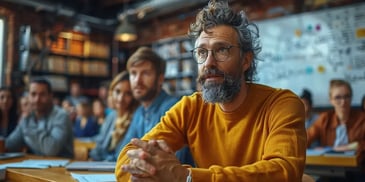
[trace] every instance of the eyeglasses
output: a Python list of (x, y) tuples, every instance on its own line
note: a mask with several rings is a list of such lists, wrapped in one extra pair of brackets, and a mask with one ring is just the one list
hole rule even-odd
[(333, 99), (337, 102), (340, 102), (342, 100), (346, 101), (352, 98), (352, 96), (348, 94), (346, 95), (338, 95), (331, 98)]
[(193, 49), (191, 52), (192, 52), (194, 58), (198, 64), (203, 64), (206, 60), (208, 56), (208, 52), (211, 51), (216, 61), (223, 62), (227, 60), (227, 59), (230, 55), (230, 49), (234, 47), (239, 48), (241, 47), (237, 46), (230, 45), (224, 47), (224, 46), (216, 48), (217, 49), (210, 50), (203, 48), (198, 47)]

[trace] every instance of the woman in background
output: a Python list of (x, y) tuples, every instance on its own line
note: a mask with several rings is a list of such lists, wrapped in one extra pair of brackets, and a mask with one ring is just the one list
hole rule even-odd
[(6, 137), (7, 136), (14, 130), (16, 126), (18, 121), (17, 104), (15, 97), (13, 94), (12, 90), (8, 87), (3, 87), (0, 90), (0, 136)]
[(110, 85), (109, 91), (109, 95), (112, 99), (113, 107), (115, 110), (108, 115), (101, 128), (100, 132), (95, 139), (96, 143), (96, 147), (90, 151), (89, 155), (93, 160), (102, 161), (106, 160), (109, 161), (116, 161), (116, 157), (119, 152), (120, 151), (116, 151), (118, 143), (120, 142), (128, 128), (134, 112), (138, 105), (138, 102), (134, 99), (132, 95), (132, 91), (130, 85), (129, 76), (128, 72), (124, 71), (114, 77)]
[(104, 122), (107, 114), (106, 111), (106, 107), (104, 103), (100, 98), (96, 98), (93, 102), (92, 107), (92, 111), (93, 115), (96, 119), (97, 122), (99, 126), (103, 126), (102, 125)]
[(70, 100), (66, 99), (64, 99), (61, 104), (62, 108), (69, 114), (70, 121), (74, 124), (77, 116), (76, 109), (72, 104)]
[(305, 127), (306, 129), (309, 128), (318, 117), (318, 114), (313, 112), (313, 108), (312, 95), (310, 91), (306, 89), (304, 89), (301, 96), (300, 97), (302, 102), (303, 102), (305, 110)]
[(97, 134), (99, 130), (99, 126), (96, 120), (93, 116), (91, 112), (91, 108), (88, 101), (86, 100), (80, 100), (76, 107), (76, 111), (77, 115), (76, 120), (74, 126), (74, 136), (77, 138), (87, 137), (91, 137)]
[[(357, 164), (363, 168), (365, 165), (365, 113), (357, 109), (351, 108), (351, 104), (353, 93), (350, 83), (344, 80), (331, 80), (329, 90), (329, 99), (332, 106), (333, 106), (333, 110), (321, 113), (317, 120), (307, 130), (307, 146), (310, 146), (313, 141), (318, 140), (321, 147), (330, 147), (336, 151), (356, 151)], [(355, 172), (347, 176), (352, 177), (353, 181), (364, 181), (365, 175), (362, 173)], [(329, 182), (338, 181), (335, 179), (330, 179)], [(345, 179), (346, 181), (350, 181), (349, 179)]]
[(343, 80), (331, 80), (330, 84), (329, 93), (329, 98), (330, 102), (334, 109), (326, 112), (321, 113), (318, 119), (314, 122), (312, 126), (307, 129), (307, 146), (309, 146), (313, 140), (318, 139), (321, 147), (332, 147), (338, 151), (357, 150), (358, 148), (358, 153), (362, 153), (365, 152), (365, 114), (359, 110), (351, 108), (351, 103), (353, 92), (350, 84)]

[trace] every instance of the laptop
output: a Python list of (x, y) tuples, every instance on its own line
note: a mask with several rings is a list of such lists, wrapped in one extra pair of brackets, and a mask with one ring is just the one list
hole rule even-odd
[(12, 158), (23, 157), (25, 154), (21, 152), (8, 152), (4, 153), (0, 153), (0, 160), (10, 159)]
[(97, 161), (74, 161), (76, 162), (72, 162), (65, 166), (66, 169), (76, 171), (74, 170), (83, 171), (97, 171), (110, 172), (114, 172), (116, 164), (116, 162)]

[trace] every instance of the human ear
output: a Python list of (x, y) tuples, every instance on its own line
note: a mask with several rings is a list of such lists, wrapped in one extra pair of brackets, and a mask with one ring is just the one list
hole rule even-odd
[(244, 54), (242, 58), (242, 62), (243, 70), (245, 70), (245, 71), (250, 67), (253, 60), (253, 53), (251, 52), (248, 52), (244, 53)]

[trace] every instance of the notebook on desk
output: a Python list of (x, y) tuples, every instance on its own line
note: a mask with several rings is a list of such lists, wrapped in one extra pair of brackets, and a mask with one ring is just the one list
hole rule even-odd
[(306, 155), (309, 156), (331, 156), (348, 157), (354, 156), (356, 155), (356, 151), (336, 151), (334, 150), (330, 147), (325, 147), (327, 148), (311, 149), (307, 149), (306, 151)]
[(324, 152), (324, 156), (330, 156), (345, 157), (351, 157), (356, 155), (356, 151), (336, 151), (332, 150), (330, 151), (329, 151), (325, 153)]
[(68, 164), (65, 168), (68, 170), (72, 170), (87, 171), (99, 171), (110, 172), (114, 172), (116, 163), (116, 162), (95, 161), (76, 161)]
[(0, 153), (0, 160), (11, 159), (11, 158), (22, 157), (24, 156), (24, 153), (18, 152), (8, 152), (6, 153)]

